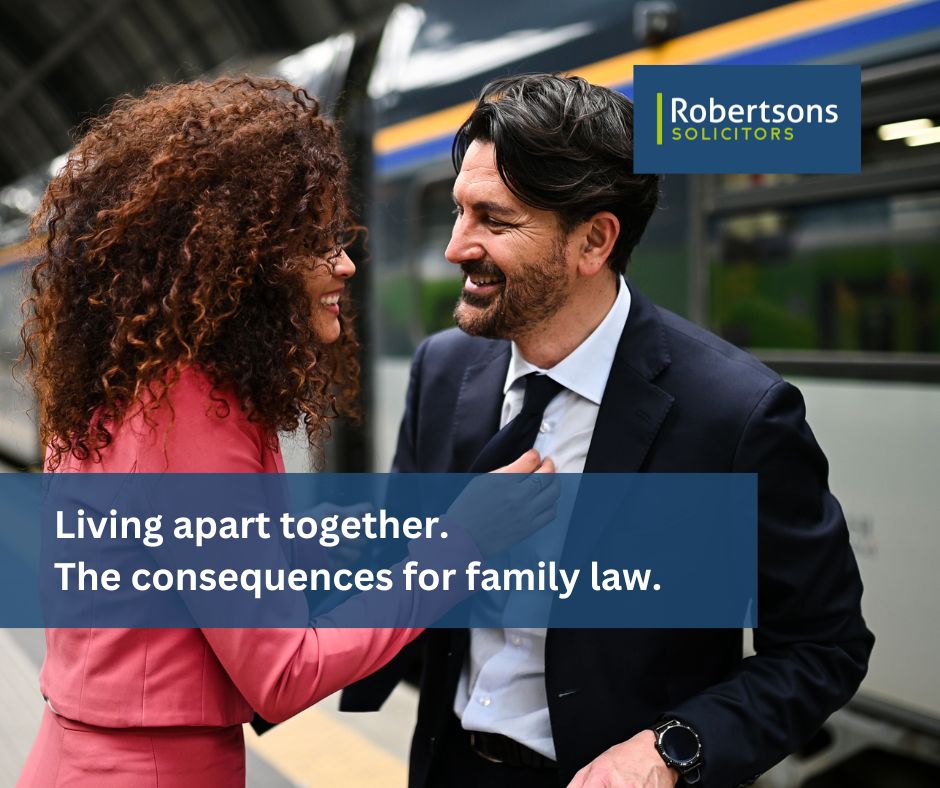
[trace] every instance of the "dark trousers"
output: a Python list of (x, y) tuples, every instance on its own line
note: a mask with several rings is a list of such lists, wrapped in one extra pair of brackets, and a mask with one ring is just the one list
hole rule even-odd
[(436, 788), (559, 788), (559, 778), (557, 769), (541, 769), (510, 766), (487, 761), (470, 748), (468, 733), (460, 728), (459, 720), (454, 716), (428, 784)]

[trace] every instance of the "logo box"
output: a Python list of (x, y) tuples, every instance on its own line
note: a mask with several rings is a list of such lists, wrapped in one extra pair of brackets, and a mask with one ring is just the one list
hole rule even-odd
[(634, 73), (634, 170), (639, 173), (849, 173), (860, 172), (860, 67), (838, 65), (816, 66), (706, 66), (636, 66)]

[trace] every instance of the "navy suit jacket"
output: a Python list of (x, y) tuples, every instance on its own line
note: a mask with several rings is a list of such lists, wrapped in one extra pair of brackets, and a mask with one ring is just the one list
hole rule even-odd
[[(865, 674), (874, 639), (859, 612), (862, 588), (841, 508), (827, 487), (828, 465), (807, 424), (801, 393), (750, 355), (648, 301), (631, 286), (632, 305), (610, 373), (586, 461), (585, 472), (749, 472), (758, 474), (759, 526), (759, 628), (753, 636), (757, 656), (743, 660), (741, 630), (609, 629), (549, 629), (545, 649), (545, 681), (561, 785), (607, 748), (624, 741), (662, 717), (682, 719), (695, 727), (704, 742), (704, 788), (744, 785), (803, 744), (852, 696)], [(428, 337), (416, 352), (394, 466), (400, 472), (465, 472), (481, 448), (498, 429), (510, 343), (471, 337), (455, 329)], [(467, 630), (431, 630), (413, 645), (424, 650), (418, 722), (412, 747), (411, 788), (446, 784), (446, 765), (438, 762), (439, 745), (452, 721), (453, 698), (468, 644)], [(377, 710), (400, 677), (407, 654), (397, 664), (347, 690), (341, 706), (347, 710)]]

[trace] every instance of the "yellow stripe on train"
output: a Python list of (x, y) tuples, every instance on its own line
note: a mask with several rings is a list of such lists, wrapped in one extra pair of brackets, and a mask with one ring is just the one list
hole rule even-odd
[[(608, 86), (621, 85), (632, 82), (633, 67), (637, 65), (661, 65), (694, 63), (760, 47), (814, 30), (832, 26), (892, 8), (915, 4), (908, 0), (801, 0), (790, 4), (724, 23), (674, 39), (659, 46), (642, 48), (569, 71), (593, 83)], [(468, 102), (381, 129), (372, 137), (375, 153), (384, 154), (454, 131), (470, 114), (475, 102)]]

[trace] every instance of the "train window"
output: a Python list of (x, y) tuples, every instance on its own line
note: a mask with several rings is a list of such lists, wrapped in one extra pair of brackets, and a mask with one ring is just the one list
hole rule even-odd
[(640, 242), (633, 253), (627, 271), (628, 279), (657, 304), (685, 316), (689, 316), (689, 258), (688, 235), (689, 181), (687, 177), (668, 176), (662, 181), (660, 201)]
[(759, 188), (763, 188), (782, 185), (797, 182), (802, 176), (797, 174), (781, 173), (754, 174), (750, 173), (733, 173), (720, 176), (720, 188), (727, 192), (737, 192)]
[(453, 312), (461, 287), (460, 269), (445, 260), (444, 252), (449, 242), (454, 221), (452, 196), (453, 176), (436, 181), (424, 188), (419, 198), (418, 231), (416, 254), (417, 277), (420, 282), (418, 300), (421, 329), (424, 335), (454, 326)]
[[(871, 171), (880, 168), (917, 166), (922, 163), (926, 166), (936, 166), (940, 148), (940, 114), (910, 110), (907, 117), (900, 117), (890, 122), (875, 124), (863, 129), (861, 137), (861, 158), (863, 171)], [(728, 174), (720, 176), (719, 189), (724, 192), (733, 192), (783, 186), (813, 179), (820, 180), (827, 176), (771, 173), (767, 174)]]
[(409, 178), (384, 183), (377, 201), (383, 212), (381, 219), (373, 223), (375, 245), (384, 252), (380, 265), (375, 266), (377, 309), (377, 344), (380, 355), (410, 357), (418, 343), (429, 334), (453, 326), (453, 312), (461, 287), (459, 268), (448, 263), (444, 257), (454, 220), (451, 193), (453, 178), (448, 167), (446, 176), (424, 184), (416, 184)]
[(753, 213), (720, 217), (711, 222), (709, 235), (711, 324), (714, 329), (736, 344), (766, 349), (940, 353), (940, 190), (883, 195), (839, 202), (772, 208)]
[[(872, 375), (875, 365), (894, 359), (923, 367), (935, 364), (940, 350), (940, 92), (936, 87), (937, 64), (912, 61), (887, 66), (863, 74), (861, 173), (845, 175), (727, 175), (703, 179), (704, 210), (702, 236), (707, 274), (707, 308), (710, 327), (735, 343), (797, 363), (800, 351), (807, 363), (836, 364), (837, 352), (864, 353)], [(828, 360), (813, 356), (813, 351), (829, 351)]]
[(416, 301), (414, 278), (412, 274), (409, 247), (414, 224), (409, 207), (409, 185), (407, 181), (397, 179), (378, 183), (372, 209), (373, 213), (369, 222), (369, 246), (380, 253), (373, 259), (370, 272), (374, 288), (373, 340), (378, 353), (383, 356), (410, 357), (421, 338), (415, 317)]

